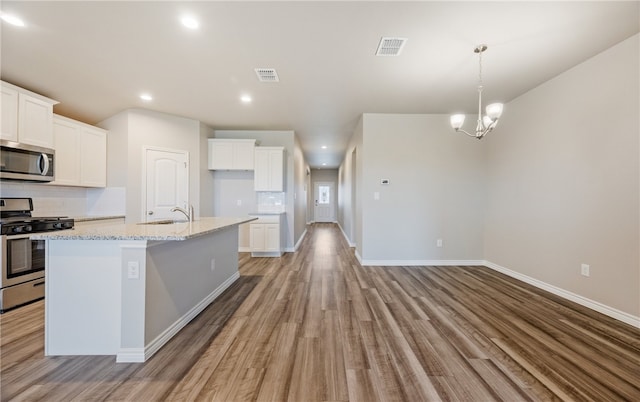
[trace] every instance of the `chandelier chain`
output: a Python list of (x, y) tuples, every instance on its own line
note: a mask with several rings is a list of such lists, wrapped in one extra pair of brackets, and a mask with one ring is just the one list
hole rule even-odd
[(482, 90), (483, 83), (482, 80), (482, 55), (483, 51), (481, 50), (479, 53), (479, 69), (478, 82), (479, 90)]

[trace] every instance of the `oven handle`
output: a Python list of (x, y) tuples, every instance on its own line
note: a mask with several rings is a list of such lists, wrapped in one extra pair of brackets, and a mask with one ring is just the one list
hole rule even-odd
[(44, 176), (48, 174), (49, 168), (49, 159), (46, 153), (41, 153), (38, 160), (38, 166), (40, 170), (40, 174)]
[(29, 238), (38, 233), (33, 233), (29, 234), (20, 234), (12, 235), (14, 234), (7, 235), (3, 235), (2, 238), (3, 242), (6, 238), (6, 240), (16, 240), (25, 238)]

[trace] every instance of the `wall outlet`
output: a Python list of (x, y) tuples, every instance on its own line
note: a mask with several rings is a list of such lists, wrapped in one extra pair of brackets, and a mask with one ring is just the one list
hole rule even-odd
[(586, 276), (584, 277), (589, 277), (590, 275), (590, 266), (586, 264), (581, 264), (581, 275)]
[(441, 239), (437, 239), (436, 244), (437, 247), (443, 247), (443, 240)]
[(139, 265), (138, 261), (130, 261), (128, 262), (127, 271), (127, 278), (130, 279), (139, 279)]
[(379, 200), (380, 198), (380, 193), (378, 192), (374, 192), (374, 200)]
[(242, 206), (242, 201), (243, 200), (239, 199), (237, 201), (237, 206)]

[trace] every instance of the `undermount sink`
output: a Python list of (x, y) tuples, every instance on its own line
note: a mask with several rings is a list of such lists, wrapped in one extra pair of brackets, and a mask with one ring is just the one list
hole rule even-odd
[(167, 224), (184, 223), (188, 223), (188, 221), (186, 220), (172, 220), (168, 219), (166, 220), (160, 220), (148, 222), (143, 222), (138, 224), (143, 225), (163, 225)]

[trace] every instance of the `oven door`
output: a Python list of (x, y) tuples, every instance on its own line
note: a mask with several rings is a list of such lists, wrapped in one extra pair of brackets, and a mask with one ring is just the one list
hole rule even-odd
[(44, 277), (45, 261), (45, 240), (31, 240), (28, 235), (13, 235), (11, 236), (2, 236), (2, 275), (0, 287), (5, 287)]

